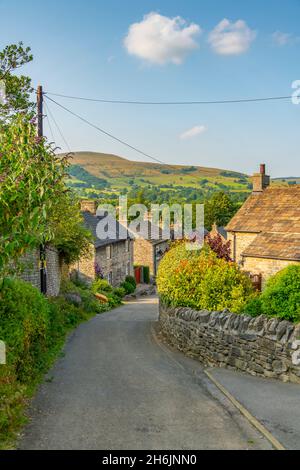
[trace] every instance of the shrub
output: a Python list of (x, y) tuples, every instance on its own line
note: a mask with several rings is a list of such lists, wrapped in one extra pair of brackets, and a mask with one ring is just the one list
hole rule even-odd
[(172, 304), (178, 306), (186, 306), (197, 309), (220, 310), (227, 308), (236, 313), (240, 312), (243, 308), (250, 295), (253, 294), (253, 288), (250, 280), (239, 268), (235, 263), (226, 261), (218, 258), (216, 254), (207, 246), (200, 250), (195, 251), (187, 250), (185, 242), (177, 242), (173, 246), (160, 262), (157, 278), (158, 291), (161, 297)]
[(130, 275), (126, 276), (125, 281), (126, 282), (132, 284), (134, 288), (135, 291), (136, 287), (136, 281), (134, 277), (132, 276), (128, 276)]
[(101, 293), (101, 292), (105, 293), (109, 293), (113, 291), (113, 287), (111, 286), (107, 280), (99, 278), (94, 281), (92, 285), (92, 291), (95, 293)]
[(118, 287), (113, 290), (113, 294), (119, 298), (120, 299), (122, 299), (126, 294), (126, 292), (124, 288), (122, 287)]
[(300, 266), (292, 265), (279, 272), (269, 279), (264, 290), (258, 299), (250, 301), (245, 308), (246, 313), (257, 315), (262, 314), (268, 315), (295, 322), (300, 322)]
[(7, 348), (7, 363), (13, 367), (17, 378), (21, 381), (29, 380), (35, 374), (36, 362), (46, 347), (46, 337), (49, 326), (49, 306), (47, 301), (41, 293), (35, 288), (29, 284), (20, 280), (8, 279), (4, 279), (0, 295), (0, 338), (5, 341)]
[(61, 289), (61, 293), (68, 302), (76, 306), (83, 307), (84, 311), (91, 314), (101, 313), (105, 311), (102, 304), (96, 299), (94, 295), (94, 291), (89, 288), (86, 284), (83, 284), (83, 287), (80, 287), (81, 284), (77, 285), (70, 281), (63, 281)]
[(135, 289), (132, 283), (130, 283), (125, 281), (121, 284), (120, 288), (121, 286), (125, 291), (127, 295), (134, 293)]

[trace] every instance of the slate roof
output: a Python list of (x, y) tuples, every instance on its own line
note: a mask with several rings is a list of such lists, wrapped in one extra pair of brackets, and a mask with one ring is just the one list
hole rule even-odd
[[(82, 214), (84, 219), (84, 223), (85, 227), (91, 231), (94, 238), (94, 245), (96, 249), (102, 247), (107, 246), (114, 243), (124, 242), (126, 239), (130, 239), (128, 232), (125, 227), (121, 225), (118, 221), (111, 216), (106, 214), (106, 215), (100, 217), (95, 215), (88, 211), (83, 211)], [(111, 225), (116, 227), (116, 238), (112, 235), (106, 239), (102, 239), (98, 238), (96, 230), (98, 223), (105, 217), (110, 217)]]
[(260, 193), (252, 194), (243, 205), (227, 226), (226, 230), (230, 232), (250, 232), (254, 233), (267, 232), (281, 232), (300, 233), (300, 187), (269, 187)]
[(137, 226), (137, 231), (130, 231), (130, 236), (133, 238), (143, 238), (148, 240), (152, 245), (156, 245), (170, 240), (171, 237), (168, 237), (166, 233), (164, 233), (163, 229), (154, 224), (150, 220), (140, 222)]
[(275, 259), (290, 260), (300, 261), (300, 186), (295, 187), (268, 187), (263, 192), (252, 194), (229, 223), (225, 229), (229, 232), (236, 232), (257, 233), (257, 236), (249, 246), (243, 251), (242, 256), (259, 257)]
[(243, 251), (243, 256), (254, 257), (259, 257), (275, 259), (288, 260), (300, 261), (300, 233), (264, 232), (259, 234), (258, 234), (254, 241)]

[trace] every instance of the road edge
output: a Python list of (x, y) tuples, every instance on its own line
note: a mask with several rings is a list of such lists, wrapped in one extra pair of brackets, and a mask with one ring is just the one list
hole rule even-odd
[(271, 432), (241, 404), (222, 384), (218, 382), (208, 370), (204, 369), (203, 371), (209, 379), (230, 401), (249, 422), (270, 442), (275, 449), (280, 451), (287, 450)]

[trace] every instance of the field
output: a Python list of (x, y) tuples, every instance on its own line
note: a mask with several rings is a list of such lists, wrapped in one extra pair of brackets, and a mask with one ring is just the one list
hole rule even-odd
[(180, 191), (184, 189), (198, 189), (204, 193), (219, 190), (241, 193), (248, 193), (250, 189), (250, 180), (247, 175), (231, 171), (213, 168), (177, 165), (166, 165), (154, 163), (132, 161), (113, 155), (89, 152), (75, 152), (72, 157), (69, 173), (70, 177), (68, 183), (84, 196), (91, 194), (111, 194), (129, 190), (134, 187), (145, 188), (156, 187), (163, 191)]

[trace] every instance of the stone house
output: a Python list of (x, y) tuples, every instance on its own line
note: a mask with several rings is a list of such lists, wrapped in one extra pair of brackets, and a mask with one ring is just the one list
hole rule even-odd
[(260, 275), (263, 285), (268, 278), (287, 266), (300, 263), (300, 187), (270, 186), (270, 177), (265, 174), (265, 165), (261, 165), (259, 173), (253, 175), (253, 192), (226, 227), (228, 238), (231, 242), (232, 254), (233, 259), (241, 265), (243, 269), (253, 275)]
[(151, 220), (144, 220), (138, 224), (138, 229), (130, 234), (134, 239), (134, 265), (143, 266), (148, 266), (150, 271), (150, 275), (153, 279), (157, 274), (159, 263), (165, 253), (168, 249), (170, 244), (170, 240), (163, 232), (162, 228), (154, 226)]
[[(91, 256), (82, 257), (80, 260), (70, 267), (71, 274), (75, 271), (79, 277), (89, 282), (93, 281), (96, 275), (95, 268), (99, 267), (104, 278), (108, 280), (113, 286), (118, 286), (124, 281), (126, 276), (134, 274), (133, 267), (133, 242), (125, 228), (117, 221), (111, 217), (110, 222), (115, 225), (116, 231), (115, 236), (108, 237), (107, 239), (100, 239), (97, 235), (97, 227), (102, 218), (96, 215), (97, 206), (95, 201), (83, 200), (81, 203), (81, 209), (84, 220), (85, 226), (90, 230), (94, 237), (94, 242), (91, 246)], [(125, 229), (125, 237), (123, 236)]]

